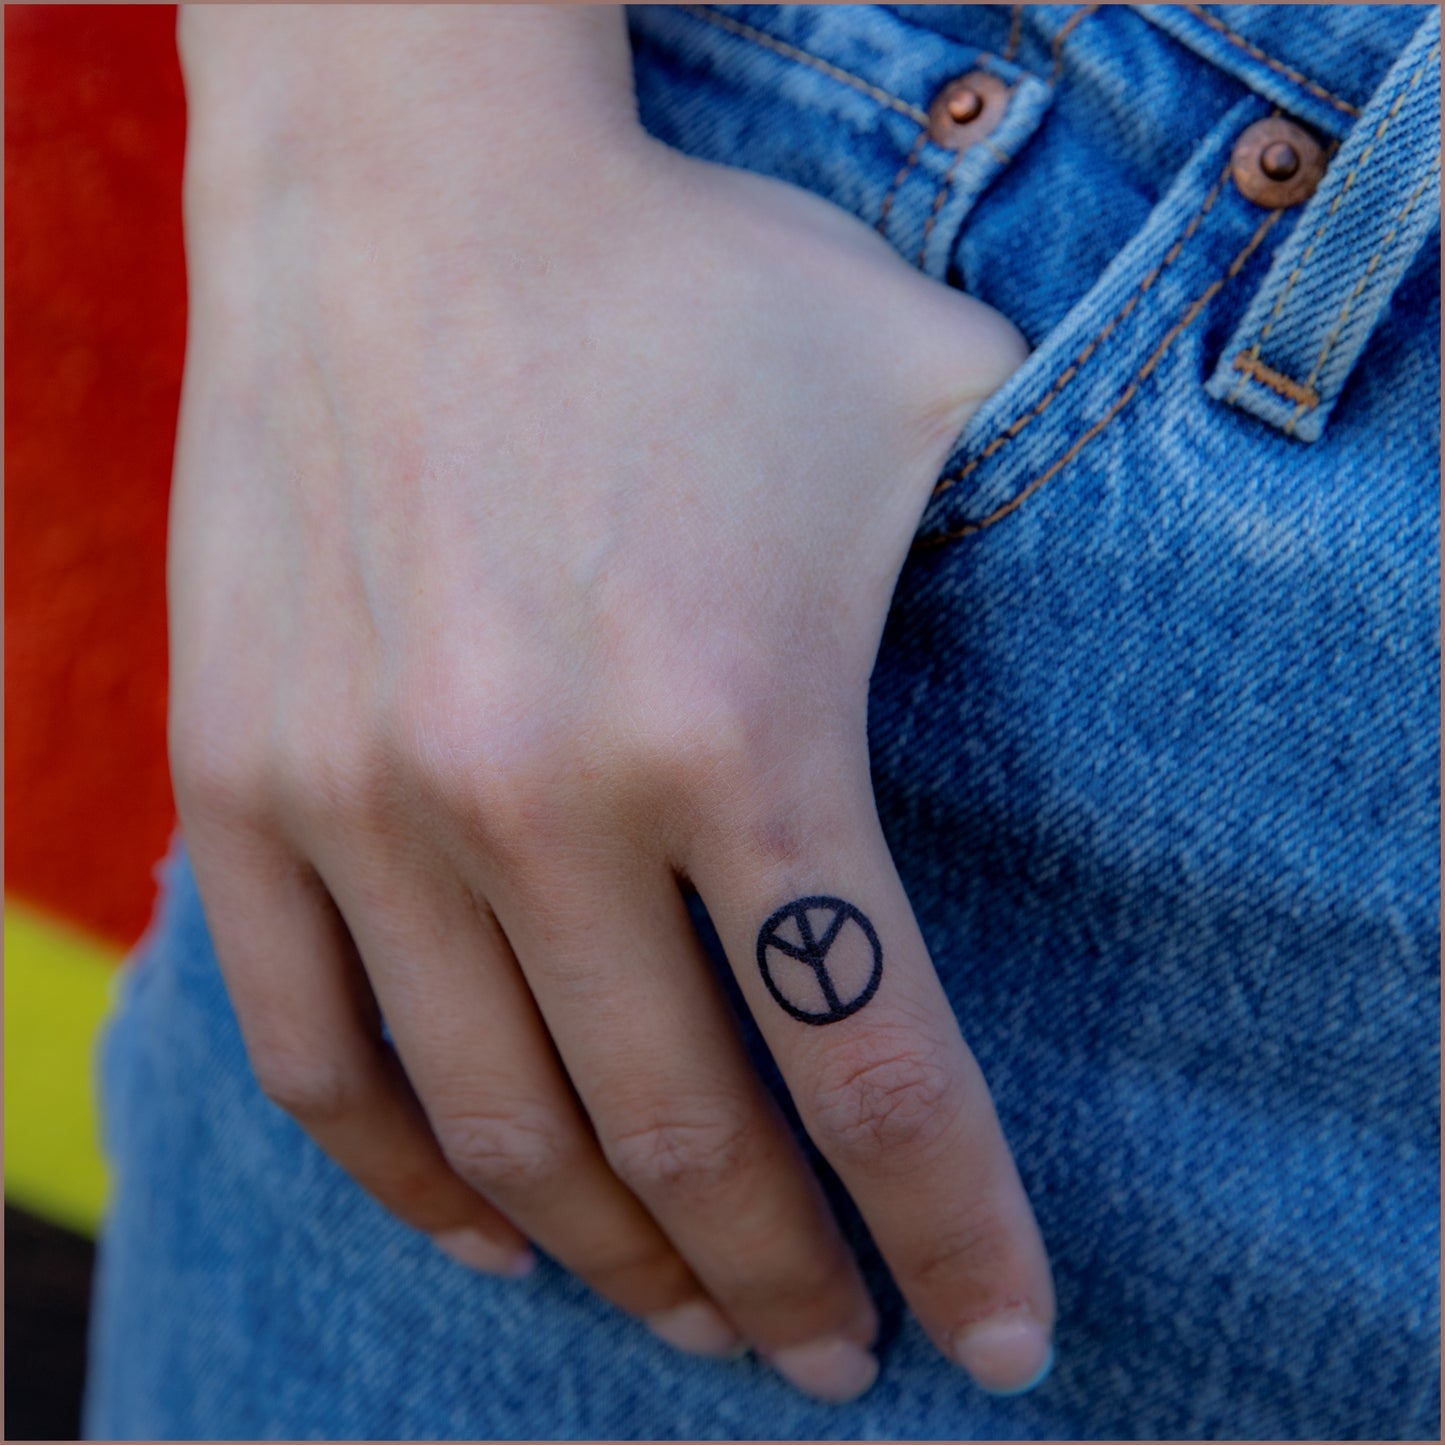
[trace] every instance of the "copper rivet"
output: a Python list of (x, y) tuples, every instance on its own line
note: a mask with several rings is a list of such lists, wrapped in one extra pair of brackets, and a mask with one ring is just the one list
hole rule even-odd
[(1254, 122), (1239, 135), (1231, 160), (1231, 175), (1240, 193), (1249, 201), (1264, 208), (1278, 210), (1301, 205), (1314, 194), (1325, 173), (1330, 155), (1320, 137), (1288, 117), (1275, 115)]
[(1011, 89), (1004, 81), (986, 71), (974, 70), (953, 79), (943, 86), (933, 99), (929, 108), (929, 135), (936, 145), (955, 150), (965, 150), (977, 144), (997, 126), (1007, 111)]
[(1287, 180), (1297, 172), (1300, 163), (1298, 154), (1292, 145), (1282, 140), (1273, 143), (1266, 147), (1260, 157), (1260, 168), (1271, 180), (1282, 181)]
[(948, 114), (956, 123), (965, 124), (974, 120), (982, 110), (984, 105), (983, 99), (972, 88), (966, 88), (951, 96), (947, 103)]

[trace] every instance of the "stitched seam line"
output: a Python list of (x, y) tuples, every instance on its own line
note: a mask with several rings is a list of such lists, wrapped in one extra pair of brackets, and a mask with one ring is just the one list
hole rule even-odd
[(1063, 74), (1063, 44), (1072, 31), (1100, 9), (1101, 4), (1090, 4), (1075, 12), (1056, 34), (1051, 47), (1053, 64), (1050, 83), (1056, 87)]
[(1268, 232), (1282, 217), (1284, 211), (1275, 211), (1265, 218), (1222, 277), (1213, 282), (1166, 334), (1135, 377), (1101, 418), (1080, 436), (1064, 455), (1014, 497), (981, 520), (917, 542), (918, 546), (938, 545), (974, 534), (1001, 520), (1018, 508), (1070, 462), (1124, 410), (1173, 343), (1193, 322), (1218, 292), (1238, 274)]
[[(1440, 53), (1437, 45), (1399, 95), (1377, 128), (1375, 133), (1350, 170), (1306, 249), (1293, 269), (1256, 342), (1250, 350), (1250, 355), (1257, 359), (1287, 300), (1326, 233), (1351, 187), (1373, 156), (1399, 110), (1427, 67)], [(1242, 374), (1241, 379), (1227, 399), (1231, 404), (1237, 400), (1246, 381)], [(1313, 374), (1305, 385), (1313, 384)]]
[[(1440, 158), (1438, 152), (1427, 175), (1409, 198), (1354, 288), (1343, 304), (1335, 324), (1325, 341), (1318, 357), (1305, 383), (1305, 387), (1312, 390), (1327, 359), (1349, 319), (1354, 303), (1360, 296), (1394, 238), (1439, 168)], [(1318, 404), (1318, 394), (1315, 401), (1307, 404), (1301, 401), (1296, 412), (1286, 424), (1286, 434), (1291, 435), (1305, 411)]]
[(1350, 318), (1350, 313), (1387, 250), (1418, 201), (1441, 167), (1441, 159), (1436, 152), (1435, 161), (1422, 181), (1415, 189), (1415, 193), (1405, 203), (1405, 209), (1395, 218), (1392, 226), (1368, 265), (1341, 307), (1339, 316), (1315, 359), (1315, 364), (1305, 381), (1305, 387), (1315, 395), (1314, 402), (1300, 402), (1295, 414), (1285, 424), (1285, 436), (1293, 436), (1301, 418), (1313, 406), (1319, 406), (1319, 394), (1314, 392), (1314, 386), (1331, 352)]
[(1102, 343), (1128, 316), (1159, 277), (1176, 259), (1211, 209), (1231, 175), (1231, 166), (1227, 164), (1198, 210), (1158, 265), (1147, 273), (1121, 309), (1087, 344), (1058, 378), (1051, 389), (1032, 410), (1017, 418), (987, 446), (981, 454), (962, 467), (958, 472), (939, 481), (932, 495), (937, 497), (965, 478), (1010, 442), (1046, 411), (1076, 377), (1083, 366)]
[[(1318, 230), (1283, 287), (1256, 341), (1247, 353), (1250, 360), (1258, 360), (1260, 350), (1281, 313), (1284, 305), (1319, 239)], [(1244, 389), (1246, 378), (1243, 368), (1235, 367), (1241, 371), (1240, 378), (1225, 400), (1229, 404), (1235, 403)], [(1337, 147), (1332, 146), (1325, 152), (1326, 170), (1332, 160)], [(1271, 118), (1278, 117), (1282, 112), (1276, 105), (1271, 111)]]
[[(929, 240), (945, 201), (951, 189), (956, 171), (967, 154), (976, 147), (970, 145), (959, 151), (940, 180), (931, 211), (925, 222), (921, 243), (915, 264), (919, 269), (923, 268)], [(984, 148), (1003, 166), (1010, 164), (1013, 158), (986, 137), (974, 144)], [(976, 63), (982, 65), (992, 58), (988, 52), (980, 52)]]
[(679, 5), (679, 9), (796, 62), (813, 68), (855, 89), (924, 126), (928, 123), (927, 113), (918, 107), (856, 75), (824, 59), (744, 23), (700, 5)]
[[(1255, 343), (1248, 352), (1252, 359), (1257, 359), (1297, 282), (1303, 274), (1320, 242), (1326, 234), (1357, 176), (1362, 174), (1390, 127), (1394, 119), (1428, 67), (1435, 63), (1441, 50), (1437, 43), (1398, 95), (1387, 113), (1381, 120), (1368, 144), (1358, 157), (1320, 222), (1313, 237), (1291, 273)], [(1226, 400), (1231, 404), (1236, 403), (1245, 386), (1246, 376), (1242, 370), (1240, 379)], [(1286, 434), (1291, 434), (1299, 419), (1297, 415), (1286, 424)], [(1304, 386), (1311, 386), (1316, 378), (1312, 373)]]
[(1409, 198), (1351, 293), (1344, 303), (1336, 323), (1326, 340), (1305, 384), (1310, 387), (1317, 381), (1319, 374), (1343, 327), (1347, 322), (1352, 308), (1398, 232), (1419, 199), (1431, 182), (1440, 166), (1440, 157), (1438, 152), (1426, 176)]
[[(927, 112), (824, 59), (749, 25), (700, 5), (678, 5), (678, 9), (799, 63), (816, 69), (832, 78), (850, 86), (913, 120), (924, 129), (893, 181), (885, 198), (877, 225), (880, 234), (885, 234), (887, 219), (899, 188), (921, 154), (928, 136), (929, 118)], [(926, 222), (917, 262), (922, 267), (929, 239), (952, 183), (953, 176), (966, 151), (962, 151), (953, 161), (941, 179), (932, 210)], [(1010, 164), (1013, 157), (986, 139), (980, 142), (1003, 165)], [(1065, 32), (1085, 16), (1072, 18)], [(981, 53), (980, 62), (988, 57)], [(1100, 7), (1094, 5), (1088, 13)]]
[(1307, 407), (1318, 406), (1319, 398), (1318, 393), (1268, 366), (1246, 351), (1235, 356), (1232, 363), (1233, 369), (1248, 374), (1261, 383), (1289, 399)]
[(924, 264), (928, 243), (942, 208), (951, 188), (955, 173), (968, 153), (967, 149), (958, 153), (946, 171), (937, 189), (931, 211), (925, 222), (920, 246), (915, 265), (921, 269)]
[(1301, 85), (1309, 92), (1347, 114), (1355, 117), (1360, 113), (1358, 108), (1327, 90), (1299, 72), (1270, 56), (1213, 16), (1201, 5), (1193, 3), (1181, 3), (1178, 7), (1193, 15), (1224, 36), (1232, 43), (1280, 74)]
[(880, 234), (886, 236), (888, 219), (896, 197), (902, 185), (922, 154), (928, 139), (928, 130), (921, 130), (908, 156), (895, 176), (883, 201), (876, 228)]
[(948, 168), (943, 177), (936, 192), (931, 212), (925, 222), (920, 247), (915, 264), (921, 269), (924, 264), (927, 246), (941, 210), (952, 184), (954, 174), (962, 162), (967, 151), (960, 151)]
[(1011, 8), (1011, 18), (1009, 36), (1002, 56), (1004, 60), (1012, 62), (1017, 55), (1020, 42), (1024, 7), (1023, 4), (1014, 4)]

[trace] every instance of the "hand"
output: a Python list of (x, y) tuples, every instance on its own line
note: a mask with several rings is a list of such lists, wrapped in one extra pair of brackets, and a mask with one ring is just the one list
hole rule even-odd
[(219, 955), (261, 1086), (379, 1201), (465, 1262), (503, 1274), (525, 1272), (528, 1238), (680, 1348), (720, 1354), (747, 1340), (798, 1386), (824, 1398), (848, 1399), (872, 1383), (875, 1310), (820, 1189), (751, 1065), (688, 919), (681, 884), (698, 889), (809, 1133), (852, 1193), (906, 1297), (940, 1349), (994, 1389), (1022, 1386), (1044, 1363), (1055, 1310), (1046, 1253), (979, 1070), (960, 1035), (887, 850), (872, 800), (865, 726), (867, 687), (894, 583), (940, 465), (970, 411), (1023, 360), (1022, 339), (997, 313), (916, 274), (864, 225), (799, 189), (678, 157), (637, 134), (613, 142), (559, 202), (547, 176), (503, 208), (442, 168), (349, 185), (191, 183), (187, 207), (192, 320), (177, 458), (171, 543), (172, 753), (178, 802)]

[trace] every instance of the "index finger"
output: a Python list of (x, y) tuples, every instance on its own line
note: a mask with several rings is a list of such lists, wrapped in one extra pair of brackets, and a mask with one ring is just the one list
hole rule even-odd
[(1051, 1365), (1055, 1299), (1046, 1251), (981, 1071), (961, 1034), (884, 841), (868, 789), (867, 804), (827, 803), (828, 817), (818, 819), (816, 797), (789, 815), (812, 818), (802, 842), (783, 850), (736, 845), (738, 839), (798, 838), (798, 826), (777, 812), (788, 804), (774, 795), (766, 804), (769, 816), (726, 831), (730, 846), (693, 861), (690, 872), (808, 1132), (855, 1199), (902, 1292), (941, 1351), (995, 1393), (1015, 1393), (1039, 1383)]

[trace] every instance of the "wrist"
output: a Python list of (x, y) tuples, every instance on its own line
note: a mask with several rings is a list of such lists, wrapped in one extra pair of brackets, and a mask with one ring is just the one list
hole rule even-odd
[(189, 103), (187, 204), (227, 205), (300, 189), (344, 205), (448, 208), (455, 192), (508, 209), (557, 183), (607, 186), (630, 173), (654, 147), (637, 120), (628, 46), (620, 6), (345, 6), (183, 6), (178, 35)]

